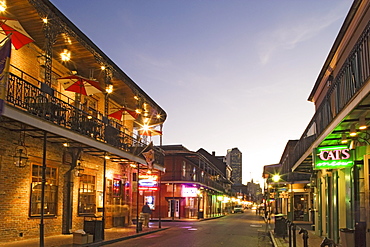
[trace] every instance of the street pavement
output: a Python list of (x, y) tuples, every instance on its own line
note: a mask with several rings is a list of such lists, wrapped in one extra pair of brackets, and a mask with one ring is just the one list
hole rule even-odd
[[(138, 233), (137, 234), (135, 225), (128, 227), (105, 229), (105, 237), (104, 241), (80, 245), (73, 243), (73, 235), (61, 235), (45, 237), (45, 247), (90, 247), (107, 245), (111, 246), (120, 246), (113, 243), (121, 243), (119, 242), (125, 243), (131, 239), (138, 238), (144, 236), (148, 236), (162, 232), (174, 227), (175, 225), (170, 223), (179, 222), (196, 222), (208, 220), (216, 220), (222, 216), (211, 218), (198, 220), (196, 219), (189, 220), (185, 219), (179, 219), (175, 220), (168, 218), (162, 220), (160, 229), (158, 219), (152, 219), (150, 223), (150, 227), (148, 228), (143, 227), (143, 230)], [(257, 246), (271, 246), (270, 242), (275, 247), (289, 247), (289, 242), (287, 237), (276, 236), (274, 233), (274, 221), (266, 222), (263, 217), (259, 215), (255, 215), (254, 211), (249, 210), (244, 214), (253, 215), (253, 221), (248, 225), (253, 228), (257, 228), (258, 242), (262, 242)], [(31, 239), (16, 241), (17, 242), (0, 243), (0, 247), (40, 247), (40, 242), (38, 238), (36, 239)], [(316, 247), (320, 245), (322, 241), (321, 237), (315, 235), (313, 231), (308, 230), (308, 246)], [(297, 247), (303, 247), (303, 240), (301, 235), (297, 233)], [(310, 228), (303, 225), (296, 222), (295, 223), (299, 226), (309, 229)], [(229, 216), (237, 219), (237, 216)]]

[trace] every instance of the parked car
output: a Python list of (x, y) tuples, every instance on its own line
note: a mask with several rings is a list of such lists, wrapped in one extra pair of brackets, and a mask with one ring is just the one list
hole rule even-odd
[(242, 205), (237, 205), (236, 207), (235, 205), (233, 212), (236, 213), (244, 213), (244, 209), (243, 209)]

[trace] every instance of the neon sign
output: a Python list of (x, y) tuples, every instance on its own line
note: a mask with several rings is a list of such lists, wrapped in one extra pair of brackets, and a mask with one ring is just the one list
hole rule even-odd
[(336, 146), (320, 147), (315, 149), (314, 152), (314, 168), (315, 170), (324, 169), (338, 169), (352, 166), (354, 163), (351, 152), (347, 146), (346, 146), (340, 145), (342, 146)]
[(139, 190), (157, 190), (158, 180), (158, 176), (156, 175), (151, 175), (147, 174), (149, 175), (139, 175)]
[(197, 191), (198, 193), (198, 189), (195, 187), (188, 187), (182, 186), (182, 192), (181, 190), (182, 197), (196, 197), (198, 196)]

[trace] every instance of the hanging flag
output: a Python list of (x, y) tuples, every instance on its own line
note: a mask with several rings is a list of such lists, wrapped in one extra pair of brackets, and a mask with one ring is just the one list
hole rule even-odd
[(141, 153), (144, 157), (148, 166), (149, 171), (150, 170), (153, 169), (155, 158), (155, 153), (153, 149), (153, 142), (150, 142), (141, 152)]
[(0, 117), (3, 113), (5, 103), (7, 86), (9, 69), (10, 64), (11, 46), (11, 40), (12, 39), (8, 38), (0, 49)]

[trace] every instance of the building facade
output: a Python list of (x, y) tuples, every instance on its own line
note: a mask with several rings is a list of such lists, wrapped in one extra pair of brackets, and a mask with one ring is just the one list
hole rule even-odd
[[(368, 127), (369, 123), (370, 63), (370, 48), (369, 44), (370, 28), (370, 0), (355, 0), (352, 5), (315, 83), (309, 98), (315, 105), (315, 113), (303, 134), (289, 155), (290, 159), (289, 164), (293, 172), (309, 174), (312, 194), (312, 208), (314, 215), (314, 226), (317, 235), (330, 238), (336, 243), (343, 243), (347, 241), (353, 241), (349, 246), (361, 247), (370, 246), (370, 242), (369, 165), (369, 138)], [(352, 235), (351, 240), (345, 239), (347, 235)], [(347, 233), (341, 229), (351, 229)]]
[[(2, 204), (0, 214), (2, 221), (0, 225), (0, 242), (12, 241), (30, 238), (40, 238), (40, 245), (44, 236), (63, 234), (69, 234), (79, 229), (86, 229), (93, 224), (99, 230), (94, 232), (94, 240), (98, 241), (104, 238), (104, 229), (119, 226), (126, 226), (132, 224), (132, 219), (136, 218), (143, 203), (148, 199), (139, 182), (147, 172), (159, 173), (164, 171), (164, 158), (162, 150), (149, 144), (147, 136), (141, 129), (142, 125), (161, 126), (167, 117), (165, 111), (153, 100), (52, 4), (46, 0), (7, 1), (7, 9), (3, 15), (12, 17), (24, 30), (18, 28), (22, 34), (23, 43), (17, 43), (14, 32), (10, 37), (12, 45), (5, 39), (1, 46), (2, 62), (8, 57), (9, 69), (1, 79), (0, 110), (0, 196)], [(1, 19), (2, 25), (9, 19)]]
[(227, 165), (231, 167), (232, 171), (232, 177), (233, 183), (238, 185), (242, 184), (242, 154), (239, 150), (238, 148), (233, 148), (228, 150), (225, 158), (226, 162)]
[(165, 162), (166, 172), (161, 179), (161, 198), (162, 212), (161, 217), (170, 217), (175, 219), (186, 218), (208, 218), (222, 215), (228, 212), (230, 207), (231, 199), (228, 192), (230, 189), (231, 182), (226, 177), (224, 173), (219, 168), (220, 164), (215, 164), (219, 162), (225, 165), (221, 160), (217, 159), (214, 155), (210, 154), (203, 149), (201, 149), (196, 152), (190, 151), (181, 145), (166, 145), (161, 147), (165, 153)]

